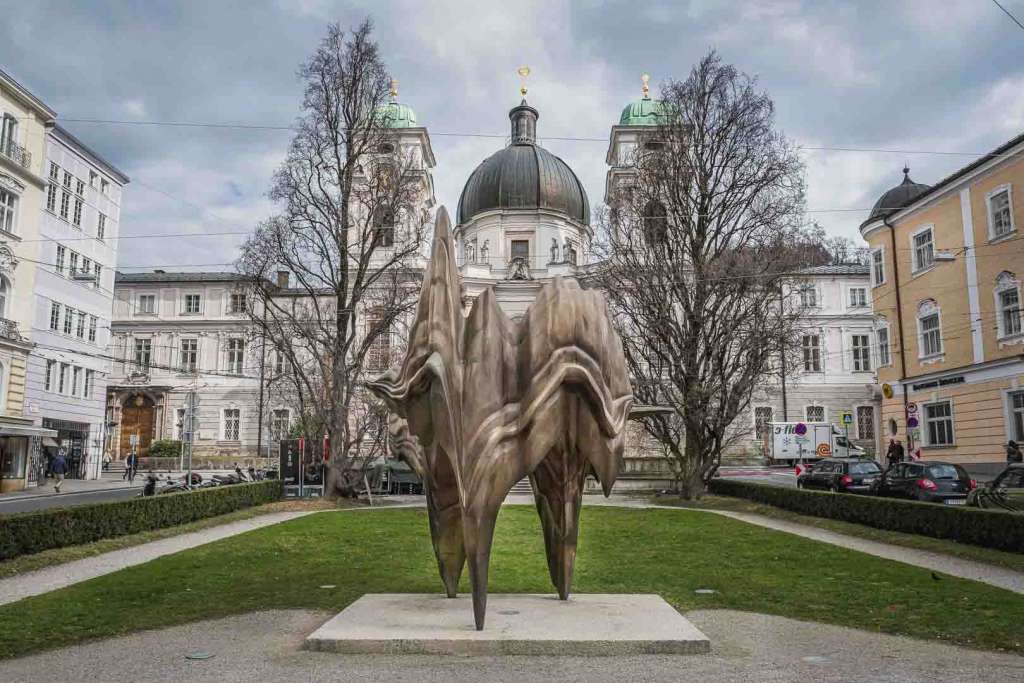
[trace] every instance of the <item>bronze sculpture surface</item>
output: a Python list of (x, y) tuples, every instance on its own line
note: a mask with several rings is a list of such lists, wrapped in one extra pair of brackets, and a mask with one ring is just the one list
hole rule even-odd
[(483, 629), (486, 607), (489, 557), (497, 515), (503, 501), (516, 482), (529, 475), (542, 525), (550, 577), (561, 599), (567, 599), (571, 586), (585, 477), (593, 473), (608, 496), (618, 473), (633, 399), (621, 342), (612, 326), (601, 293), (581, 289), (576, 280), (556, 278), (544, 285), (523, 320), (513, 323), (498, 306), (493, 289), (483, 290), (465, 318), (462, 313), (456, 255), (446, 210), (442, 206), (437, 217), (431, 258), (425, 276), (406, 354), (401, 365), (368, 384), (400, 416), (391, 420), (392, 449), (407, 460), (424, 482), (433, 547), (448, 596), (455, 597), (463, 566), (468, 560), (476, 628)]

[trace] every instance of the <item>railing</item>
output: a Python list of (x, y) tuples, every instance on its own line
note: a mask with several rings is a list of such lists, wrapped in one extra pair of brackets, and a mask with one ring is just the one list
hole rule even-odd
[(0, 318), (0, 338), (15, 341), (21, 341), (22, 338), (18, 330), (16, 322), (6, 319)]
[(30, 168), (31, 164), (32, 156), (25, 148), (9, 139), (8, 141), (0, 141), (0, 153), (25, 168)]

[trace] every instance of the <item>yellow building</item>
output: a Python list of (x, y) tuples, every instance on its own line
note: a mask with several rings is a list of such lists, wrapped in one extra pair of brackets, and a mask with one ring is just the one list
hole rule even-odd
[(37, 461), (42, 438), (55, 436), (56, 432), (33, 426), (33, 420), (25, 414), (25, 390), (27, 361), (32, 345), (27, 341), (33, 317), (35, 276), (39, 257), (39, 222), (46, 180), (43, 175), (47, 130), (53, 125), (55, 113), (7, 74), (0, 71), (0, 246), (0, 492), (24, 488), (28, 482), (31, 464)]
[(886, 444), (890, 438), (902, 439), (926, 459), (957, 462), (977, 471), (991, 471), (1005, 461), (1005, 445), (1008, 440), (1024, 441), (1024, 327), (1021, 280), (1024, 275), (1024, 134), (931, 186), (913, 182), (904, 168), (904, 182), (883, 194), (860, 229), (872, 250), (871, 288), (875, 321), (879, 381), (883, 388), (882, 421)]

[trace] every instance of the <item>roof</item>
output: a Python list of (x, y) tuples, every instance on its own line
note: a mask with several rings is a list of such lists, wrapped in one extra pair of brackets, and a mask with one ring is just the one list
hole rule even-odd
[(393, 101), (379, 107), (377, 111), (383, 118), (383, 125), (387, 128), (413, 128), (420, 127), (414, 110), (410, 106)]
[(925, 184), (916, 183), (909, 178), (909, 166), (903, 168), (904, 178), (900, 184), (886, 191), (875, 203), (867, 219), (863, 222), (862, 226), (892, 214), (910, 204), (931, 190), (929, 186)]
[(546, 209), (562, 213), (574, 220), (589, 225), (590, 209), (585, 189), (568, 164), (536, 143), (535, 128), (538, 117), (537, 111), (524, 102), (510, 111), (512, 126), (511, 144), (486, 159), (471, 173), (463, 189), (458, 206), (458, 220), (460, 224), (468, 221), (476, 215), (492, 209)]
[(243, 274), (231, 272), (167, 272), (161, 271), (130, 273), (123, 273), (119, 271), (115, 275), (115, 284), (154, 283), (205, 282), (237, 282), (250, 280), (249, 276)]
[(643, 98), (629, 103), (623, 110), (620, 117), (619, 125), (636, 126), (654, 126), (664, 124), (665, 112), (664, 101), (654, 100), (648, 97)]
[(836, 264), (832, 265), (824, 265), (801, 269), (801, 273), (809, 275), (827, 275), (835, 276), (839, 275), (866, 276), (870, 275), (870, 266), (858, 264)]
[[(993, 150), (947, 176), (914, 198), (913, 202), (922, 200), (936, 194), (966, 175), (988, 162), (1003, 156), (1013, 148), (1024, 143), (1024, 133), (1021, 133)], [(870, 217), (861, 224), (861, 229), (881, 216), (873, 217), (875, 213), (874, 207)], [(910, 202), (902, 207), (909, 206)]]
[(56, 124), (51, 132), (56, 137), (75, 148), (75, 150), (114, 177), (122, 184), (126, 184), (130, 182), (129, 177), (82, 142), (61, 125)]
[(10, 75), (0, 68), (0, 81), (5, 81), (12, 90), (28, 104), (45, 113), (51, 120), (57, 116), (56, 112), (53, 110)]

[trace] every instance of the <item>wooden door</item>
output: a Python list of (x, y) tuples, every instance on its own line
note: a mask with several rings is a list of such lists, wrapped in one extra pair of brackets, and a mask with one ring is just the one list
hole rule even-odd
[(147, 454), (149, 446), (153, 439), (155, 431), (155, 406), (151, 400), (143, 396), (135, 396), (129, 398), (122, 407), (120, 431), (120, 454), (122, 459), (127, 458), (131, 451), (131, 436), (136, 434), (140, 437), (137, 452), (139, 457), (143, 457)]

